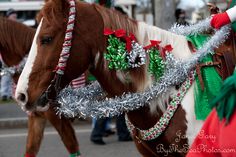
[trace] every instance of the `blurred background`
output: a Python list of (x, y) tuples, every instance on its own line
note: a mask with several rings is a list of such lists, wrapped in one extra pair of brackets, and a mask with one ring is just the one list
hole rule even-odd
[[(206, 5), (209, 2), (216, 4), (221, 10), (225, 10), (230, 2), (230, 0), (111, 0), (113, 5), (122, 7), (127, 13), (131, 17), (138, 20), (147, 22), (148, 23), (166, 29), (170, 28), (173, 23), (176, 22), (176, 10), (181, 8), (180, 13), (184, 10), (186, 19), (188, 23), (194, 23), (203, 18), (209, 16), (209, 12)], [(9, 8), (15, 9), (18, 13), (18, 20), (30, 26), (34, 26), (34, 18), (37, 13), (44, 4), (44, 0), (0, 0), (0, 15), (4, 16)], [(95, 1), (93, 0), (86, 0), (87, 2), (92, 3)]]

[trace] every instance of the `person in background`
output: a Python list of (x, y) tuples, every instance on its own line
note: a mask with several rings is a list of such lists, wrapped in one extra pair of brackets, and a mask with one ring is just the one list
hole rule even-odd
[(175, 13), (176, 23), (180, 25), (189, 25), (189, 24), (186, 20), (186, 14), (185, 10), (181, 9), (176, 9)]
[[(186, 157), (236, 157), (236, 136), (235, 132), (236, 128), (236, 68), (234, 73), (224, 81), (219, 94), (213, 99), (210, 105), (213, 109), (212, 111), (206, 120), (198, 135), (191, 146), (188, 153)], [(232, 23), (236, 21), (236, 4), (230, 7), (233, 7), (224, 12), (212, 16), (211, 22), (211, 26), (214, 28), (219, 29), (223, 26)]]
[(17, 12), (13, 9), (12, 8), (10, 9), (6, 12), (6, 17), (11, 20), (16, 21), (17, 21)]
[[(12, 93), (13, 83), (12, 78), (10, 74), (5, 74), (1, 76), (1, 97), (2, 101), (6, 101), (12, 98)], [(13, 9), (9, 9), (6, 13), (6, 17), (10, 20), (17, 21), (17, 12)]]
[(213, 15), (212, 19), (211, 20), (211, 26), (214, 28), (218, 29), (225, 25), (232, 23), (234, 23), (236, 20), (236, 5), (226, 11), (225, 12)]

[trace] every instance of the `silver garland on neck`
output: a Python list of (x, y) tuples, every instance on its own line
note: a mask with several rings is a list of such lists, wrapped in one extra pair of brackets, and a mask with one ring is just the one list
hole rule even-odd
[(1, 76), (6, 75), (10, 75), (12, 76), (16, 74), (20, 74), (22, 72), (27, 59), (27, 55), (26, 57), (24, 57), (18, 65), (15, 65), (10, 67), (8, 66), (2, 61), (3, 67), (1, 68), (1, 72), (0, 74)]
[(136, 42), (134, 41), (132, 41), (132, 49), (128, 54), (127, 52), (127, 56), (129, 67), (134, 68), (140, 67), (140, 66), (145, 64), (146, 62), (146, 52), (143, 47), (144, 46), (142, 46)]
[(176, 23), (168, 30), (171, 32), (177, 34), (186, 36), (189, 35), (193, 35), (208, 31), (211, 27), (210, 22), (210, 18), (205, 18), (207, 19), (197, 22), (199, 23), (188, 25), (189, 26), (180, 25)]
[[(63, 115), (66, 117), (111, 117), (116, 116), (129, 111), (135, 110), (146, 105), (150, 103), (153, 98), (156, 98), (162, 94), (169, 91), (168, 90), (170, 87), (181, 84), (188, 76), (190, 71), (193, 70), (197, 63), (204, 57), (209, 53), (213, 53), (213, 49), (216, 48), (227, 39), (230, 31), (230, 26), (224, 26), (219, 30), (205, 43), (204, 47), (200, 48), (189, 60), (185, 61), (179, 60), (174, 58), (172, 54), (167, 53), (166, 60), (167, 64), (164, 74), (160, 79), (160, 81), (154, 83), (150, 88), (145, 91), (141, 93), (125, 93), (118, 97), (112, 98), (108, 98), (101, 100), (100, 99), (106, 95), (99, 84), (97, 82), (91, 85), (78, 89), (74, 89), (69, 87), (62, 90), (58, 97), (58, 101), (61, 105), (57, 110), (57, 112), (60, 116)], [(195, 25), (189, 26), (184, 26), (171, 28), (172, 32), (183, 35), (199, 33), (204, 31), (210, 28), (210, 18)], [(190, 28), (194, 26), (194, 29)]]

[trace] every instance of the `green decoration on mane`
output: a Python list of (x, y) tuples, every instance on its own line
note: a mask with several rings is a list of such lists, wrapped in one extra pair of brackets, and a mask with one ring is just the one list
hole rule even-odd
[(109, 34), (108, 39), (107, 53), (104, 54), (105, 59), (109, 61), (108, 65), (109, 69), (122, 70), (127, 70), (129, 67), (127, 58), (126, 53), (126, 44), (118, 38), (112, 35), (110, 35)]
[(150, 74), (152, 74), (155, 78), (155, 80), (159, 80), (159, 79), (164, 73), (165, 65), (165, 61), (164, 63), (162, 56), (161, 58), (160, 52), (156, 47), (152, 47), (148, 52), (149, 52), (150, 61), (149, 66), (149, 70)]
[[(167, 52), (171, 52), (173, 48), (169, 45), (162, 47), (159, 45), (160, 41), (150, 40), (151, 44), (143, 48), (139, 48), (143, 46), (141, 46), (137, 43), (135, 43), (135, 37), (131, 35), (128, 36), (123, 34), (125, 34), (125, 31), (121, 30), (113, 31), (109, 29), (105, 29), (104, 31), (104, 35), (108, 36), (108, 42), (107, 40), (108, 45), (106, 49), (106, 54), (105, 52), (104, 57), (108, 62), (108, 68), (112, 70), (127, 70), (127, 69), (140, 67), (141, 65), (145, 64), (146, 56), (145, 54), (149, 54), (150, 61), (148, 69), (149, 73), (154, 76), (154, 77), (156, 81), (160, 79), (160, 77), (164, 74), (165, 66), (166, 62), (162, 59), (165, 57), (165, 53)], [(141, 60), (138, 62), (134, 61), (136, 60)]]

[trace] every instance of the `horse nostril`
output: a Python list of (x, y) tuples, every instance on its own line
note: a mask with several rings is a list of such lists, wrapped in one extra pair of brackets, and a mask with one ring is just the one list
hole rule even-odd
[(26, 100), (26, 95), (24, 93), (20, 93), (17, 98), (17, 100), (21, 102), (25, 102)]

